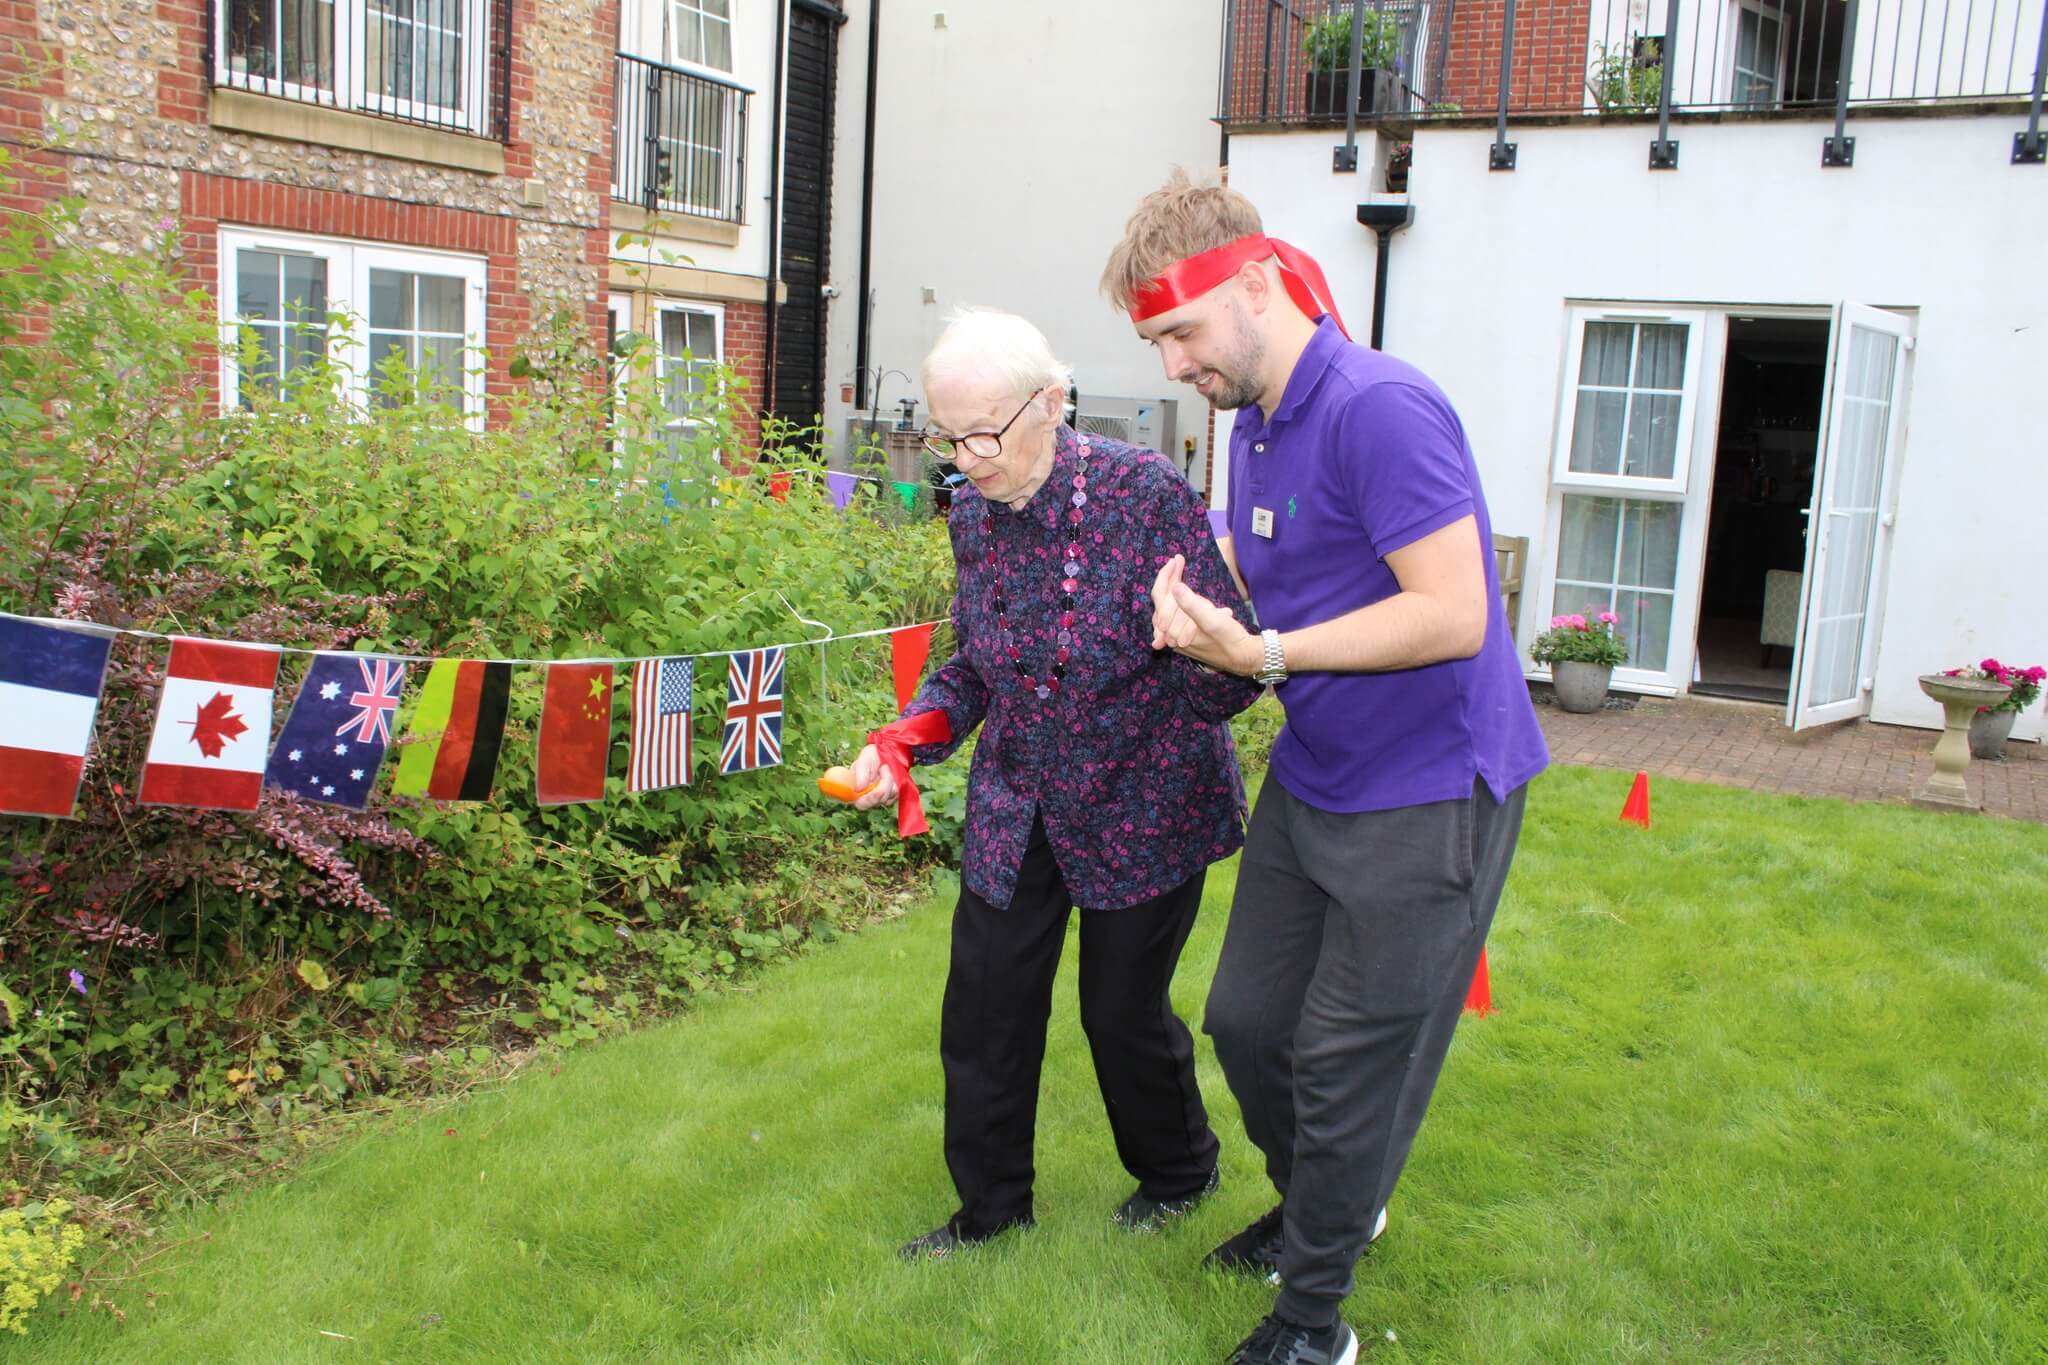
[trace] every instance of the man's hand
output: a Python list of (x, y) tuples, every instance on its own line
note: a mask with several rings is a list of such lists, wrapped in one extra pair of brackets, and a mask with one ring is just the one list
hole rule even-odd
[(894, 777), (881, 762), (878, 748), (870, 743), (862, 749), (852, 765), (853, 788), (864, 793), (853, 802), (856, 809), (866, 810), (887, 804), (895, 804), (899, 789)]
[(1152, 588), (1154, 634), (1152, 648), (1168, 648), (1208, 666), (1244, 676), (1257, 672), (1264, 654), (1257, 637), (1246, 630), (1231, 612), (1200, 595), (1184, 583), (1185, 559), (1177, 554), (1162, 566)]

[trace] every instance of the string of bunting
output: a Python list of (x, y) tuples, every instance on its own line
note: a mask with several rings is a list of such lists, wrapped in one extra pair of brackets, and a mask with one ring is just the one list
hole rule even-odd
[[(394, 771), (393, 793), (447, 801), (489, 800), (502, 744), (512, 667), (537, 665), (546, 671), (536, 755), (536, 798), (542, 806), (600, 801), (610, 761), (613, 696), (619, 668), (629, 665), (630, 719), (626, 776), (628, 792), (654, 791), (690, 783), (697, 659), (726, 659), (727, 694), (717, 771), (722, 776), (781, 764), (786, 651), (887, 635), (899, 712), (923, 675), (935, 621), (840, 634), (819, 623), (824, 635), (745, 649), (684, 655), (477, 659), (332, 651), (226, 641), (0, 612), (0, 814), (72, 817), (114, 639), (124, 635), (169, 643), (166, 674), (137, 796), (142, 804), (242, 811), (255, 810), (266, 784), (315, 802), (362, 811), (394, 740), (396, 713), (419, 664), (427, 665)], [(310, 655), (313, 661), (272, 743), (279, 665), (286, 653)]]

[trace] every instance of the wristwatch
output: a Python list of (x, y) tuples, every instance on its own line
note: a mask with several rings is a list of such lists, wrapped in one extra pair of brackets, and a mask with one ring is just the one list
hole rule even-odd
[(1278, 630), (1267, 629), (1259, 632), (1263, 647), (1263, 660), (1261, 666), (1252, 676), (1253, 681), (1265, 686), (1275, 686), (1286, 681), (1288, 675)]

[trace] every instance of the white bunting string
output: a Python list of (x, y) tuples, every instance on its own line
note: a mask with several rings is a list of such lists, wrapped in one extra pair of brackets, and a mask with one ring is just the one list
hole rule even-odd
[[(443, 659), (463, 659), (523, 666), (545, 666), (553, 664), (631, 664), (662, 657), (726, 658), (767, 649), (788, 649), (887, 636), (903, 630), (941, 624), (944, 618), (910, 624), (764, 644), (726, 650), (675, 651), (628, 656), (581, 656), (566, 658), (538, 658), (483, 656), (459, 651), (435, 655), (404, 654), (381, 650), (361, 651), (338, 651), (289, 646), (260, 645), (290, 654), (315, 655), (342, 652), (427, 664)], [(26, 615), (0, 610), (0, 618), (108, 635), (121, 635), (168, 642), (176, 638), (215, 639), (218, 637), (194, 636), (108, 626), (92, 622)], [(831, 627), (805, 618), (789, 608), (799, 621), (831, 631)], [(221, 643), (249, 643), (233, 641), (217, 641)]]

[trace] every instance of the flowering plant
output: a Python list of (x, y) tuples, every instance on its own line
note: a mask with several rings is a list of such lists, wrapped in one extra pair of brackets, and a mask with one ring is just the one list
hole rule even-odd
[(1531, 658), (1538, 663), (1581, 662), (1614, 667), (1627, 661), (1628, 649), (1617, 628), (1618, 616), (1610, 611), (1604, 611), (1591, 618), (1579, 613), (1552, 617), (1549, 629), (1537, 636), (1531, 647)]
[(1980, 712), (2021, 712), (2040, 696), (2044, 680), (2048, 680), (2048, 669), (2038, 665), (2025, 668), (2004, 665), (1994, 658), (1986, 658), (1976, 665), (1946, 671), (1946, 676), (1979, 679), (2004, 684), (2012, 689), (2005, 701), (1993, 706), (1979, 708)]

